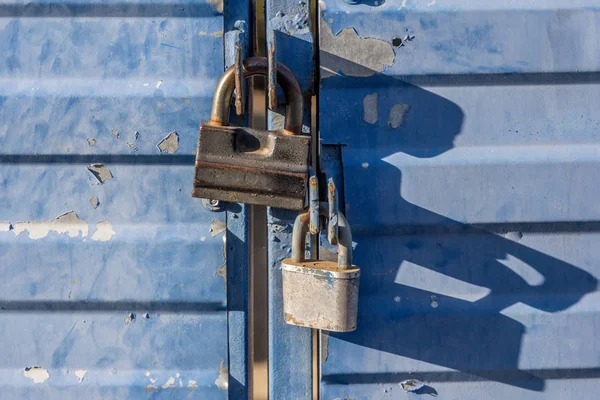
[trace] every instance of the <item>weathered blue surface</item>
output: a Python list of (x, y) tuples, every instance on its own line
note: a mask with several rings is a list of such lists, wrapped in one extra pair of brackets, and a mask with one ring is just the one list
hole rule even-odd
[[(281, 272), (281, 261), (291, 255), (292, 226), (298, 213), (272, 208), (267, 211), (268, 221), (269, 305), (269, 395), (271, 399), (311, 399), (313, 391), (312, 376), (312, 330), (286, 324), (284, 319)], [(316, 63), (314, 59), (315, 49), (310, 20), (310, 6), (308, 1), (288, 0), (266, 0), (265, 5), (268, 46), (274, 44), (276, 59), (291, 69), (298, 80), (306, 99), (314, 92)], [(281, 129), (283, 125), (282, 106), (277, 112), (269, 112), (268, 125), (270, 129)], [(310, 101), (305, 101), (303, 134), (310, 134), (311, 118)], [(283, 93), (279, 92), (279, 103), (283, 105)]]
[[(203, 2), (126, 2), (121, 1), (52, 3), (41, 2), (0, 5), (0, 212), (0, 354), (0, 397), (9, 399), (122, 398), (226, 398), (228, 354), (224, 244), (225, 213), (210, 213), (190, 194), (199, 119), (208, 117), (214, 87), (223, 70), (223, 17), (218, 6)], [(86, 168), (91, 163), (104, 163), (113, 177), (101, 184)], [(156, 147), (173, 130), (179, 135), (171, 140), (162, 153)], [(23, 371), (31, 366), (40, 366), (42, 370)], [(95, 196), (99, 204), (94, 208), (90, 200)], [(59, 221), (49, 222), (67, 212)]]
[[(595, 1), (480, 2), (472, 1), (384, 1), (349, 5), (343, 0), (326, 0), (320, 32), (321, 57), (320, 134), (324, 143), (341, 144), (346, 211), (356, 244), (353, 260), (362, 268), (357, 332), (331, 335), (323, 349), (321, 398), (398, 399), (435, 395), (443, 399), (595, 399), (600, 377), (599, 298), (597, 293), (600, 211), (597, 202), (598, 141), (600, 94), (600, 57), (597, 30), (600, 25), (600, 9)], [(415, 378), (427, 385), (416, 393), (406, 393), (398, 383)], [(369, 60), (357, 58), (366, 48), (374, 49)], [(345, 36), (341, 47), (334, 42)]]

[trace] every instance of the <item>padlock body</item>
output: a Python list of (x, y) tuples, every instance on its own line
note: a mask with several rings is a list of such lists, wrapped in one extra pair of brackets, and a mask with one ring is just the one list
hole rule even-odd
[(324, 261), (307, 261), (296, 263), (289, 258), (282, 261), (283, 303), (285, 320), (288, 324), (338, 332), (347, 332), (355, 330), (357, 325), (358, 297), (360, 269), (356, 266), (343, 270), (339, 269), (336, 262)]
[(296, 210), (304, 209), (309, 165), (310, 137), (298, 135), (285, 135), (279, 131), (266, 131), (240, 127), (220, 126), (211, 126), (203, 121), (200, 128), (196, 158), (193, 197), (260, 205)]

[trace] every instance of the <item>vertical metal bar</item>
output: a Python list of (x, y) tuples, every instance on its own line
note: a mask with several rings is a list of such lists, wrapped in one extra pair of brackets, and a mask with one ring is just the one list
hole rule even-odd
[(267, 89), (268, 97), (268, 108), (272, 111), (276, 111), (278, 103), (277, 98), (277, 65), (276, 50), (275, 31), (270, 30), (267, 32), (268, 42), (268, 91)]
[(318, 179), (313, 170), (311, 169), (309, 181), (309, 194), (310, 220), (309, 231), (311, 235), (316, 235), (320, 232), (319, 213), (319, 194)]
[[(285, 324), (283, 312), (281, 278), (281, 260), (290, 256), (292, 229), (293, 222), (298, 213), (274, 209), (268, 209), (269, 260), (269, 397), (274, 400), (281, 399), (307, 400), (312, 398), (313, 391), (312, 382), (312, 330)], [(294, 0), (266, 0), (266, 16), (267, 32), (273, 31), (273, 35), (267, 35), (268, 44), (277, 42), (273, 55), (280, 62), (289, 67), (296, 76), (308, 101), (314, 90), (315, 64), (315, 52), (313, 36), (310, 27), (310, 2)], [(305, 100), (303, 133), (309, 133), (311, 125), (310, 113), (311, 109), (309, 102)], [(269, 128), (278, 128), (282, 126), (283, 117), (275, 112), (270, 112), (268, 116)]]
[(338, 200), (337, 189), (334, 182), (333, 178), (329, 178), (327, 187), (329, 212), (328, 219), (328, 228), (327, 230), (328, 240), (330, 244), (335, 245), (338, 243), (338, 231), (339, 233), (338, 224)]
[[(250, 398), (251, 388), (250, 376), (249, 303), (249, 239), (248, 235), (249, 215), (249, 206), (233, 203), (227, 212), (227, 224), (225, 248), (227, 259), (227, 271), (226, 275), (227, 289), (228, 337), (228, 399), (233, 400), (245, 400)], [(225, 0), (224, 5), (225, 32), (224, 39), (225, 69), (234, 64), (236, 60), (246, 58), (251, 53), (250, 36), (246, 31), (250, 22), (250, 0)], [(243, 108), (243, 93), (238, 92), (237, 96), (240, 100)]]
[(244, 91), (245, 84), (243, 76), (243, 53), (242, 46), (239, 40), (235, 45), (235, 66), (236, 64), (235, 73), (235, 92), (236, 97), (235, 100), (236, 114), (239, 116), (243, 115), (245, 111), (245, 89)]

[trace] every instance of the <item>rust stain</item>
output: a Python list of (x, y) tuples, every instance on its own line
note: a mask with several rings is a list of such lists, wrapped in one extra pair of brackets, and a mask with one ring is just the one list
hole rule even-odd
[(321, 365), (323, 365), (327, 359), (328, 357), (328, 350), (329, 332), (325, 331), (321, 331)]

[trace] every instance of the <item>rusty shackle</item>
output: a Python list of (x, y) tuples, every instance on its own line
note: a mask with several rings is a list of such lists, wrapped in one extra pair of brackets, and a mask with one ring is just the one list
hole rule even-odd
[[(277, 81), (285, 93), (287, 104), (283, 134), (290, 135), (300, 135), (302, 131), (303, 109), (303, 98), (301, 89), (299, 84), (293, 73), (284, 65), (278, 62), (277, 67)], [(214, 95), (210, 120), (210, 125), (215, 126), (227, 126), (229, 118), (229, 110), (235, 86), (235, 64), (225, 71), (218, 83)], [(252, 57), (243, 60), (242, 65), (243, 76), (245, 79), (256, 75), (268, 76), (268, 62), (266, 57)]]
[[(342, 213), (338, 213), (339, 223), (338, 256), (338, 269), (343, 270), (352, 268), (352, 236), (350, 227), (345, 217)], [(305, 239), (308, 232), (309, 220), (310, 219), (309, 212), (297, 216), (293, 227), (292, 240), (292, 253), (291, 260), (296, 263), (301, 263), (305, 261)], [(319, 207), (319, 215), (327, 215), (327, 209), (328, 205), (322, 202)]]

